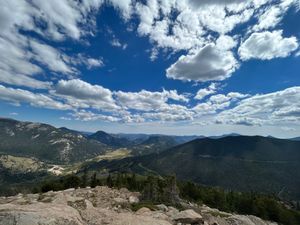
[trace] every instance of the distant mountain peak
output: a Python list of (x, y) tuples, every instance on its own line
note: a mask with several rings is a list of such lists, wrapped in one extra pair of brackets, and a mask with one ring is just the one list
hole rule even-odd
[(116, 136), (114, 136), (105, 132), (101, 130), (100, 130), (96, 132), (95, 133), (88, 136), (89, 139), (96, 140), (104, 144), (115, 147), (124, 147), (132, 144), (129, 140), (125, 138), (121, 138)]

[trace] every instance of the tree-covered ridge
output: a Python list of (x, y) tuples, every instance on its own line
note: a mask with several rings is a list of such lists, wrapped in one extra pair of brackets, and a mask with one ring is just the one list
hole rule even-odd
[(299, 168), (300, 164), (300, 142), (288, 140), (263, 137), (259, 136), (232, 136), (216, 139), (206, 138), (202, 139), (198, 139), (172, 148), (157, 154), (126, 159), (110, 161), (102, 161), (98, 163), (89, 165), (90, 169), (107, 169), (110, 171), (132, 171), (137, 173), (146, 174), (150, 172), (154, 174), (167, 175), (175, 173), (180, 180), (189, 180), (199, 184), (221, 187), (225, 189), (230, 190), (249, 192), (253, 191), (276, 194), (285, 199), (300, 200), (300, 172)]
[[(52, 190), (56, 191), (74, 187), (76, 188), (88, 185), (92, 187), (100, 185), (104, 185), (117, 188), (126, 188), (132, 191), (138, 191), (142, 193), (140, 206), (146, 205), (151, 208), (158, 204), (163, 203), (167, 205), (172, 205), (181, 208), (179, 198), (199, 204), (204, 204), (210, 207), (218, 209), (227, 212), (231, 212), (248, 215), (254, 215), (266, 220), (274, 221), (282, 224), (291, 225), (295, 225), (300, 224), (300, 209), (299, 204), (297, 209), (290, 209), (276, 197), (271, 195), (264, 195), (257, 193), (226, 191), (220, 188), (215, 188), (198, 185), (192, 182), (177, 181), (175, 176), (168, 176), (164, 177), (154, 176), (142, 176), (130, 173), (116, 173), (97, 177), (97, 173), (88, 174), (86, 171), (80, 176), (71, 175), (58, 179), (45, 181), (39, 186), (34, 188), (34, 192), (46, 192)], [(134, 208), (140, 208), (137, 204)]]
[(8, 119), (0, 118), (0, 154), (8, 154), (13, 156), (30, 157), (34, 157), (44, 162), (57, 163), (68, 163), (82, 161), (82, 160), (94, 157), (104, 153), (109, 147), (102, 143), (88, 139), (81, 134), (64, 128), (60, 129), (47, 124), (28, 122), (24, 122)]

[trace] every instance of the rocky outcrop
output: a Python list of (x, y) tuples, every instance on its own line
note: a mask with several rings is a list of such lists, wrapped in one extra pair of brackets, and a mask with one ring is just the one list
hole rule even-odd
[(243, 216), (226, 213), (204, 206), (200, 206), (190, 204), (190, 209), (180, 211), (174, 207), (162, 205), (157, 205), (155, 210), (153, 211), (145, 207), (141, 208), (135, 212), (131, 210), (131, 204), (137, 204), (139, 200), (139, 193), (130, 192), (126, 189), (118, 190), (100, 186), (102, 187), (90, 188), (72, 189), (56, 192), (51, 191), (43, 194), (32, 194), (24, 195), (20, 194), (16, 196), (0, 198), (0, 225), (105, 225), (160, 225), (185, 224), (226, 225), (270, 225), (275, 223), (267, 222), (253, 216)]
[(202, 224), (204, 223), (203, 218), (200, 214), (196, 213), (194, 210), (190, 209), (179, 212), (175, 215), (174, 220), (177, 222), (185, 224)]

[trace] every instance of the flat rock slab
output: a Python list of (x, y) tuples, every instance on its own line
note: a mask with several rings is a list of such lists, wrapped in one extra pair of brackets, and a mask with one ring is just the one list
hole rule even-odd
[(197, 213), (193, 210), (192, 209), (188, 209), (180, 212), (175, 215), (174, 220), (181, 223), (186, 224), (188, 224), (203, 223), (203, 219), (201, 215)]
[(62, 205), (49, 203), (39, 203), (34, 204), (22, 205), (10, 204), (6, 204), (0, 205), (0, 225), (55, 225), (86, 225), (82, 220), (80, 215), (78, 211), (71, 207), (66, 205)]

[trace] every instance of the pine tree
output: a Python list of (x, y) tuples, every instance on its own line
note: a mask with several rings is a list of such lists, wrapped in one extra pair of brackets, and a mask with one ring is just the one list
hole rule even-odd
[(84, 188), (85, 187), (87, 186), (87, 168), (85, 167), (83, 172), (83, 176), (81, 178), (81, 185), (80, 186)]
[(130, 189), (136, 191), (138, 190), (137, 180), (136, 179), (136, 175), (133, 173), (129, 180), (129, 183), (128, 181)]
[(95, 171), (93, 175), (91, 178), (90, 186), (93, 188), (97, 186), (97, 175)]
[(116, 184), (117, 188), (121, 188), (122, 184), (122, 177), (120, 173), (117, 174)]
[(109, 174), (106, 180), (106, 182), (107, 186), (111, 188), (112, 186), (113, 188), (113, 181), (111, 175), (112, 174)]

